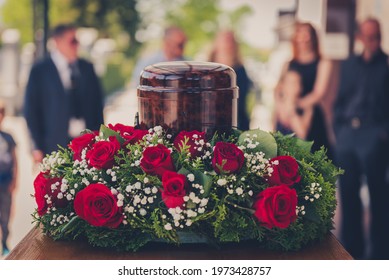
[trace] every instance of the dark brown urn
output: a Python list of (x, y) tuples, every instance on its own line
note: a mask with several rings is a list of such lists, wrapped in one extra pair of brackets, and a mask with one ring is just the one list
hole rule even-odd
[(166, 62), (154, 64), (146, 67), (141, 74), (140, 81), (137, 92), (138, 98), (139, 122), (149, 128), (159, 125), (165, 127), (170, 128), (173, 134), (183, 130), (189, 131), (194, 130), (205, 131), (208, 136), (212, 136), (214, 132), (225, 133), (229, 133), (231, 129), (237, 126), (237, 108), (238, 88), (236, 84), (236, 74), (232, 68), (222, 64), (204, 62), (182, 61)]

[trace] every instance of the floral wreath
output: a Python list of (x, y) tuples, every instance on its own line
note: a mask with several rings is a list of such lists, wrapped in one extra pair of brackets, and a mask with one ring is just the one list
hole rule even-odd
[(242, 132), (235, 130), (228, 136), (215, 133), (211, 139), (206, 139), (206, 133), (197, 131), (181, 131), (175, 137), (159, 126), (146, 130), (120, 124), (102, 126), (99, 132), (86, 131), (70, 142), (68, 146), (46, 156), (41, 165), (41, 171), (34, 181), (35, 198), (37, 207), (33, 215), (35, 224), (55, 240), (63, 239), (68, 240), (84, 237), (94, 246), (115, 248), (119, 250), (136, 251), (148, 242), (159, 241), (180, 244), (182, 233), (195, 234), (207, 242), (219, 244), (249, 240), (256, 240), (259, 246), (280, 250), (297, 250), (310, 243), (324, 237), (333, 226), (333, 217), (336, 206), (335, 183), (338, 175), (343, 173), (328, 160), (324, 149), (311, 153), (312, 143), (303, 141), (291, 135), (254, 130)]

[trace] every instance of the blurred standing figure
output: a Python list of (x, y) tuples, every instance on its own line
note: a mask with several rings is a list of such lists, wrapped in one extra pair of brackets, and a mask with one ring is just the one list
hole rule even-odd
[(296, 23), (295, 32), (292, 41), (293, 55), (292, 60), (287, 63), (282, 70), (280, 82), (276, 88), (275, 93), (275, 100), (277, 101), (277, 95), (281, 94), (280, 90), (283, 77), (287, 71), (295, 71), (301, 76), (302, 82), (302, 90), (301, 97), (298, 102), (298, 107), (302, 110), (313, 110), (312, 119), (305, 140), (314, 141), (313, 148), (314, 151), (319, 150), (322, 145), (327, 149), (329, 158), (332, 158), (332, 153), (323, 112), (319, 104), (323, 97), (325, 96), (329, 81), (332, 66), (329, 60), (322, 58), (320, 53), (318, 36), (314, 27), (309, 23)]
[(182, 61), (187, 59), (184, 56), (184, 52), (187, 39), (186, 35), (182, 29), (176, 26), (171, 26), (165, 29), (164, 34), (162, 41), (162, 49), (158, 51), (150, 57), (146, 57), (138, 61), (134, 68), (131, 80), (131, 86), (136, 87), (138, 86), (140, 74), (146, 66), (161, 62), (174, 61)]
[(44, 155), (58, 149), (57, 144), (65, 147), (72, 138), (78, 136), (83, 129), (98, 130), (103, 121), (103, 93), (97, 76), (91, 63), (78, 57), (78, 41), (76, 37), (76, 27), (72, 25), (62, 24), (54, 28), (52, 32), (52, 38), (55, 44), (55, 48), (49, 56), (38, 62), (32, 67), (26, 89), (24, 108), (25, 117), (33, 142), (33, 157), (36, 162), (40, 162)]
[[(345, 170), (345, 174), (339, 178), (340, 187), (341, 211), (341, 240), (347, 250), (356, 258), (389, 259), (389, 212), (387, 208), (388, 186), (385, 181), (385, 176), (388, 160), (389, 112), (388, 108), (389, 100), (389, 75), (388, 56), (381, 50), (381, 34), (379, 22), (375, 19), (367, 19), (360, 24), (357, 38), (362, 42), (364, 49), (361, 55), (353, 55), (342, 64), (339, 89), (334, 109), (334, 125), (336, 140), (336, 159), (339, 166)], [(370, 222), (371, 256), (366, 256), (365, 238), (363, 232), (363, 210), (360, 196), (361, 178), (362, 174), (366, 176), (369, 191), (371, 216)]]
[(1, 124), (5, 116), (5, 106), (4, 102), (0, 99), (0, 224), (1, 228), (2, 240), (1, 255), (6, 255), (9, 253), (9, 249), (7, 245), (7, 241), (9, 234), (9, 223), (10, 215), (12, 207), (12, 196), (14, 192), (16, 187), (17, 169), (17, 164), (15, 148), (16, 146), (14, 139), (11, 135), (1, 130)]
[(277, 96), (278, 100), (275, 102), (274, 119), (275, 123), (273, 124), (275, 128), (274, 130), (278, 131), (284, 134), (284, 135), (294, 133), (299, 139), (306, 139), (308, 134), (314, 112), (312, 107), (307, 109), (302, 109), (298, 108), (298, 102), (302, 92), (302, 78), (297, 72), (289, 70), (285, 73), (281, 82), (282, 82), (281, 94)]
[(214, 43), (213, 49), (210, 54), (209, 61), (224, 64), (233, 68), (236, 73), (237, 77), (237, 84), (239, 88), (238, 109), (238, 128), (244, 131), (249, 129), (250, 121), (248, 113), (246, 104), (246, 100), (249, 90), (251, 86), (251, 81), (248, 76), (239, 53), (239, 46), (237, 41), (233, 32), (229, 30), (225, 30), (218, 33), (218, 34)]

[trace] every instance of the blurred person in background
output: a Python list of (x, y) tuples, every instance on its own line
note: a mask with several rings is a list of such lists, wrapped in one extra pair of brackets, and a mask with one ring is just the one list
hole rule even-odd
[[(379, 22), (375, 19), (370, 18), (360, 23), (357, 38), (365, 46), (361, 55), (353, 55), (343, 62), (340, 74), (340, 84), (334, 108), (334, 127), (336, 139), (336, 162), (345, 172), (339, 179), (340, 188), (341, 222), (341, 242), (355, 259), (389, 259), (389, 212), (387, 208), (387, 200), (389, 196), (388, 186), (385, 180), (386, 171), (388, 163), (389, 131), (389, 75), (388, 56), (381, 50), (381, 31)], [(370, 200), (370, 219), (369, 232), (371, 252), (367, 255), (363, 224), (363, 207), (360, 194), (362, 175), (365, 175), (368, 187)]]
[(249, 129), (250, 124), (250, 120), (249, 115), (247, 108), (247, 96), (251, 87), (252, 83), (250, 79), (247, 74), (240, 55), (239, 49), (239, 45), (236, 39), (233, 31), (229, 30), (223, 30), (218, 33), (215, 40), (213, 47), (208, 60), (214, 62), (224, 64), (233, 68), (236, 74), (237, 78), (237, 86), (239, 87), (238, 110), (238, 129), (245, 131)]
[(281, 82), (280, 94), (276, 95), (276, 99), (274, 112), (273, 121), (274, 130), (282, 133), (285, 135), (295, 133), (296, 137), (302, 139), (306, 139), (308, 134), (314, 112), (312, 107), (305, 109), (298, 108), (298, 102), (302, 92), (302, 78), (296, 71), (290, 70), (285, 73)]
[(76, 35), (77, 28), (70, 24), (60, 24), (53, 29), (52, 36), (55, 45), (49, 56), (35, 63), (31, 70), (26, 89), (24, 104), (24, 114), (33, 143), (33, 158), (35, 162), (41, 162), (44, 156), (58, 149), (58, 144), (65, 148), (71, 139), (77, 136), (85, 129), (96, 130), (104, 123), (103, 116), (104, 96), (99, 80), (91, 63), (78, 57), (78, 49), (79, 45)]
[(5, 103), (0, 99), (0, 226), (2, 239), (1, 255), (4, 256), (9, 253), (9, 248), (7, 245), (7, 241), (9, 234), (9, 223), (12, 206), (12, 196), (16, 188), (17, 168), (17, 161), (15, 149), (16, 149), (16, 144), (12, 136), (1, 129), (1, 125), (3, 120), (5, 116)]
[(324, 115), (321, 107), (319, 103), (325, 95), (329, 83), (331, 70), (332, 66), (330, 61), (322, 57), (320, 52), (318, 35), (314, 27), (309, 23), (302, 23), (298, 22), (295, 27), (295, 31), (292, 40), (292, 47), (293, 55), (292, 59), (285, 64), (282, 70), (280, 81), (275, 89), (275, 101), (279, 100), (280, 91), (282, 87), (282, 81), (284, 76), (287, 71), (295, 71), (301, 76), (302, 86), (301, 98), (299, 98), (298, 107), (302, 110), (313, 110), (313, 115), (310, 124), (305, 140), (314, 141), (312, 148), (315, 151), (319, 150), (323, 145), (327, 150), (328, 157), (332, 159), (332, 147), (329, 140), (329, 133), (328, 133)]
[(161, 62), (175, 61), (179, 61), (188, 60), (184, 56), (185, 45), (187, 41), (187, 37), (184, 31), (180, 28), (176, 26), (170, 26), (165, 29), (164, 34), (162, 40), (162, 48), (158, 51), (150, 56), (147, 56), (138, 60), (133, 70), (131, 81), (131, 87), (136, 88), (139, 83), (139, 78), (141, 73), (146, 66)]

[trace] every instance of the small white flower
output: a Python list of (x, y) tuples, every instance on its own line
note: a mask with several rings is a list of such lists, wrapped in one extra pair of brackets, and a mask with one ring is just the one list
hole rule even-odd
[(194, 174), (188, 174), (187, 177), (190, 182), (194, 182), (195, 179)]
[(63, 198), (63, 194), (62, 193), (58, 193), (57, 196), (58, 199), (62, 199)]
[(207, 198), (203, 198), (202, 200), (201, 198), (200, 206), (202, 207), (207, 205), (208, 203), (208, 199)]
[(142, 207), (139, 211), (139, 212), (141, 216), (145, 216), (147, 213), (147, 211), (143, 208)]
[(227, 184), (227, 180), (224, 178), (220, 178), (222, 179), (218, 179), (217, 183), (219, 186), (223, 186)]
[(149, 180), (146, 176), (143, 181), (144, 181), (145, 185), (146, 184), (150, 181)]
[(68, 201), (72, 200), (72, 198), (73, 198), (71, 194), (67, 194), (67, 196), (66, 197)]
[(172, 230), (172, 225), (169, 223), (168, 223), (164, 225), (164, 228), (169, 231)]
[(243, 193), (243, 189), (240, 187), (239, 187), (235, 190), (238, 195), (242, 195)]

